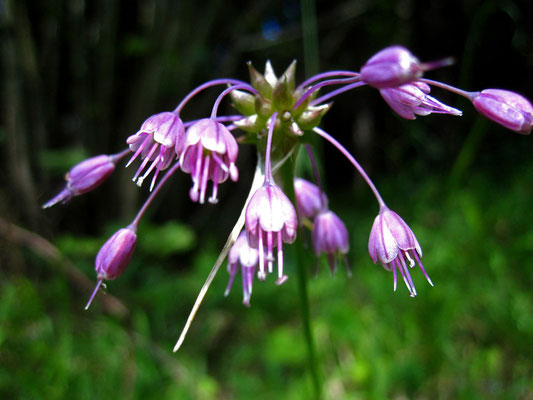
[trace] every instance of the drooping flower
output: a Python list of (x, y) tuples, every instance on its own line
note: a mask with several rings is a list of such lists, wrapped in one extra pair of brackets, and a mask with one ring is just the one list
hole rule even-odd
[(410, 51), (403, 47), (397, 45), (388, 47), (380, 51), (370, 58), (361, 69), (361, 80), (369, 85), (379, 89), (386, 88), (395, 87), (414, 80), (421, 77), (424, 71), (451, 64), (451, 59), (447, 59), (426, 63), (421, 63)]
[[(328, 209), (319, 213), (314, 220), (312, 235), (312, 239), (314, 250), (316, 255), (326, 254), (332, 274), (336, 269), (336, 260), (339, 255), (345, 256), (349, 251), (349, 237), (347, 229), (345, 225), (337, 215)], [(348, 268), (346, 256), (345, 261)]]
[[(152, 190), (156, 181), (159, 172), (167, 168), (175, 158), (179, 157), (182, 151), (185, 132), (184, 124), (178, 115), (173, 112), (163, 112), (151, 116), (143, 123), (139, 131), (128, 138), (126, 142), (134, 153), (126, 166), (128, 166), (139, 156), (143, 160), (133, 178), (139, 187), (149, 174), (155, 169), (154, 175), (152, 179), (150, 190)], [(151, 162), (150, 166), (145, 170), (149, 162)], [(144, 170), (144, 175), (140, 175)]]
[(396, 87), (380, 89), (380, 93), (384, 99), (395, 112), (403, 118), (413, 120), (419, 115), (424, 116), (433, 113), (438, 113), (454, 115), (458, 116), (463, 115), (461, 111), (446, 105), (429, 95), (430, 91), (430, 87), (426, 83), (416, 81)]
[(500, 89), (486, 89), (473, 95), (472, 99), (474, 107), (484, 116), (509, 129), (522, 134), (529, 134), (533, 127), (533, 106), (526, 98), (514, 92)]
[(272, 273), (274, 260), (273, 249), (277, 247), (278, 278), (276, 282), (278, 285), (284, 283), (288, 278), (283, 272), (283, 254), (282, 243), (293, 243), (296, 237), (298, 224), (296, 210), (288, 198), (283, 192), (280, 187), (273, 183), (266, 183), (256, 191), (250, 200), (246, 209), (245, 218), (245, 224), (249, 245), (254, 248), (257, 248), (259, 253), (259, 272), (258, 277), (263, 281), (266, 277), (267, 271), (265, 268), (265, 257), (268, 265), (268, 273)]
[(182, 170), (190, 173), (193, 181), (193, 186), (190, 191), (190, 197), (192, 201), (204, 203), (208, 179), (213, 182), (212, 196), (207, 200), (211, 203), (217, 203), (218, 184), (225, 181), (229, 177), (235, 182), (238, 178), (238, 170), (235, 164), (238, 154), (238, 144), (229, 130), (222, 124), (211, 118), (207, 118), (194, 123), (187, 131), (183, 151), (180, 160)]
[(397, 284), (397, 271), (399, 271), (412, 297), (416, 296), (416, 290), (407, 267), (407, 262), (412, 269), (417, 263), (419, 266), (429, 283), (433, 286), (432, 282), (425, 270), (421, 262), (422, 252), (421, 248), (413, 232), (399, 215), (383, 206), (379, 214), (375, 219), (372, 228), (368, 244), (369, 254), (374, 263), (380, 262), (385, 269), (389, 271), (393, 271), (394, 277), (394, 290), (396, 290)]
[(300, 218), (306, 218), (311, 219), (315, 217), (319, 212), (327, 207), (328, 202), (326, 194), (322, 192), (318, 186), (302, 178), (296, 177), (294, 180), (294, 186), (297, 210)]
[(224, 295), (227, 296), (231, 289), (234, 279), (240, 268), (242, 276), (243, 294), (243, 304), (250, 307), (250, 299), (252, 292), (252, 287), (259, 256), (258, 254), (258, 250), (250, 247), (248, 243), (246, 232), (243, 230), (230, 250), (228, 256), (228, 272), (230, 275), (229, 281)]
[(86, 310), (90, 305), (100, 286), (104, 280), (113, 280), (117, 278), (124, 272), (130, 261), (135, 248), (137, 239), (136, 230), (136, 226), (132, 224), (115, 232), (100, 249), (96, 257), (95, 264), (95, 268), (98, 282), (92, 294), (86, 307)]
[(60, 202), (65, 203), (73, 197), (86, 193), (94, 189), (104, 182), (113, 172), (115, 168), (115, 157), (107, 155), (99, 155), (83, 161), (74, 166), (65, 176), (67, 183), (64, 189), (57, 195), (42, 206), (42, 208), (48, 208)]

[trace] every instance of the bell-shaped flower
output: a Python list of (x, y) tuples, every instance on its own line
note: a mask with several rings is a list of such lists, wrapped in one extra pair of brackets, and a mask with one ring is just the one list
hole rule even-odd
[(288, 278), (283, 272), (283, 251), (282, 246), (283, 242), (288, 243), (292, 243), (296, 237), (298, 224), (296, 210), (288, 198), (283, 192), (280, 187), (275, 184), (266, 183), (254, 193), (247, 206), (245, 216), (245, 226), (250, 246), (258, 249), (259, 255), (259, 272), (258, 276), (260, 280), (265, 280), (267, 272), (265, 268), (265, 257), (268, 265), (268, 273), (272, 273), (274, 259), (273, 250), (277, 245), (277, 255), (278, 275), (277, 284), (283, 284)]
[(225, 181), (229, 177), (235, 182), (238, 178), (238, 170), (235, 164), (238, 154), (238, 144), (229, 130), (222, 124), (211, 118), (207, 118), (194, 123), (187, 131), (182, 154), (180, 160), (182, 170), (191, 174), (193, 185), (190, 191), (190, 197), (192, 201), (204, 203), (208, 179), (213, 182), (212, 196), (207, 200), (211, 203), (217, 203), (218, 184)]
[(87, 304), (86, 309), (89, 307), (100, 286), (104, 280), (113, 280), (117, 278), (124, 272), (130, 261), (135, 249), (137, 238), (135, 225), (130, 225), (119, 230), (109, 238), (99, 251), (96, 257), (95, 266), (98, 282)]
[(368, 244), (369, 254), (374, 263), (380, 262), (385, 269), (389, 271), (393, 271), (394, 277), (394, 290), (396, 290), (397, 284), (397, 271), (399, 271), (412, 297), (416, 296), (416, 290), (408, 269), (407, 262), (411, 268), (418, 264), (429, 283), (433, 286), (432, 282), (425, 270), (420, 260), (422, 256), (422, 250), (413, 232), (399, 215), (385, 207), (383, 207), (379, 214), (375, 219), (372, 228)]
[(529, 134), (533, 127), (533, 107), (529, 100), (522, 96), (514, 92), (500, 89), (486, 89), (478, 93), (475, 93), (472, 97), (474, 107), (483, 115), (508, 129), (515, 131), (522, 134)]
[(305, 218), (312, 219), (322, 210), (327, 208), (328, 201), (326, 195), (322, 192), (318, 186), (302, 178), (296, 177), (294, 180), (294, 186), (297, 210), (300, 218)]
[(228, 272), (230, 276), (227, 287), (225, 291), (225, 297), (229, 294), (235, 277), (239, 270), (241, 269), (243, 290), (243, 304), (250, 307), (250, 299), (252, 292), (252, 287), (256, 269), (258, 262), (258, 250), (250, 247), (248, 243), (246, 232), (243, 230), (230, 250), (228, 256)]
[(41, 207), (48, 208), (60, 202), (65, 203), (73, 197), (90, 191), (94, 189), (104, 182), (113, 172), (115, 168), (115, 157), (107, 155), (99, 155), (83, 161), (74, 166), (65, 176), (67, 183), (64, 189)]
[(384, 99), (395, 112), (402, 118), (413, 120), (419, 115), (424, 116), (433, 113), (438, 113), (454, 115), (458, 116), (463, 115), (461, 111), (446, 105), (429, 95), (430, 91), (430, 87), (426, 83), (414, 81), (397, 87), (380, 89), (380, 93)]
[[(126, 166), (129, 166), (135, 159), (139, 157), (143, 160), (140, 165), (133, 178), (140, 187), (146, 177), (155, 169), (154, 175), (152, 179), (150, 190), (152, 190), (156, 181), (159, 172), (167, 168), (175, 158), (179, 157), (182, 151), (185, 132), (184, 124), (178, 115), (173, 112), (163, 112), (151, 116), (143, 123), (139, 131), (128, 138), (126, 142), (134, 153)], [(151, 165), (146, 169), (149, 163)]]
[(403, 47), (397, 45), (385, 48), (370, 58), (361, 69), (361, 73), (360, 77), (363, 82), (378, 89), (395, 87), (414, 80), (421, 77), (424, 71), (451, 64), (451, 59), (447, 59), (426, 63), (421, 63), (410, 51)]
[(348, 269), (347, 261), (345, 256), (349, 250), (349, 237), (347, 229), (345, 225), (337, 215), (328, 209), (319, 213), (314, 220), (312, 234), (312, 241), (315, 253), (317, 257), (324, 253), (327, 257), (331, 272), (334, 273), (336, 269), (336, 258), (341, 255), (345, 257), (345, 261)]

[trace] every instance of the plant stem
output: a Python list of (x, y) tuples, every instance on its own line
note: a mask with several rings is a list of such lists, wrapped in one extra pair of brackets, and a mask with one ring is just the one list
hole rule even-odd
[[(305, 257), (305, 251), (301, 240), (296, 240), (293, 245), (296, 252), (296, 260), (298, 279), (298, 285), (300, 301), (300, 310), (302, 322), (302, 327), (307, 347), (308, 359), (308, 364), (311, 375), (314, 393), (314, 398), (318, 400), (322, 398), (322, 381), (313, 334), (311, 326), (309, 299), (307, 284), (307, 275)], [(283, 165), (282, 170), (286, 193), (293, 203), (295, 203), (294, 182), (293, 162), (288, 162)]]

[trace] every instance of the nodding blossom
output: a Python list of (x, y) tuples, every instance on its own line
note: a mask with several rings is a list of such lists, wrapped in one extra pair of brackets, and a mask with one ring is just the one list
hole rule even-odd
[[(274, 184), (266, 184), (255, 192), (246, 209), (245, 225), (249, 243), (251, 247), (258, 249), (259, 255), (259, 271), (258, 276), (260, 280), (265, 280), (267, 273), (273, 273), (273, 264), (275, 260), (273, 251), (277, 246), (277, 256), (278, 278), (276, 284), (283, 284), (288, 278), (283, 272), (283, 243), (292, 243), (296, 238), (298, 223), (295, 209), (289, 199), (283, 192), (280, 187)], [(268, 268), (265, 267), (265, 259), (266, 263)]]
[(90, 305), (100, 286), (104, 280), (113, 280), (117, 278), (124, 272), (130, 261), (134, 251), (137, 242), (136, 227), (131, 225), (119, 230), (109, 238), (101, 248), (96, 256), (95, 267), (98, 283), (89, 301), (86, 306), (86, 310)]
[(386, 48), (380, 51), (370, 58), (361, 69), (361, 80), (365, 83), (379, 89), (395, 87), (415, 80), (421, 77), (424, 71), (451, 64), (451, 59), (446, 59), (438, 61), (426, 63), (422, 63), (407, 49), (401, 46), (395, 45)]
[(297, 210), (300, 218), (312, 219), (323, 209), (327, 208), (328, 202), (327, 196), (322, 192), (318, 186), (302, 178), (296, 177), (294, 181), (294, 187)]
[(239, 270), (241, 270), (243, 291), (243, 304), (249, 307), (252, 290), (253, 281), (257, 267), (259, 255), (258, 250), (249, 246), (246, 231), (242, 231), (230, 250), (228, 254), (228, 272), (230, 276), (225, 293), (225, 297), (229, 294), (235, 278)]
[(194, 123), (187, 131), (183, 151), (180, 160), (182, 171), (190, 173), (193, 181), (193, 186), (190, 191), (190, 199), (195, 202), (204, 203), (208, 179), (213, 182), (212, 194), (208, 201), (212, 203), (217, 203), (218, 184), (225, 181), (229, 176), (235, 182), (238, 178), (238, 170), (235, 164), (238, 154), (238, 146), (236, 140), (226, 126), (211, 118), (207, 118)]
[(368, 247), (369, 253), (371, 258), (374, 263), (380, 262), (385, 269), (394, 273), (394, 290), (396, 290), (397, 284), (397, 270), (400, 273), (412, 297), (416, 296), (417, 293), (411, 277), (407, 265), (412, 269), (417, 263), (431, 286), (434, 285), (425, 270), (421, 262), (422, 254), (422, 250), (414, 234), (410, 228), (399, 215), (385, 207), (374, 220), (369, 240)]
[(485, 89), (473, 96), (473, 105), (481, 114), (506, 128), (522, 134), (529, 134), (533, 127), (533, 106), (527, 99), (520, 95), (510, 91), (499, 89)]
[(313, 225), (312, 236), (313, 247), (317, 257), (324, 253), (327, 257), (330, 269), (333, 274), (336, 270), (336, 264), (337, 257), (342, 256), (344, 257), (348, 272), (350, 275), (348, 263), (346, 256), (349, 250), (349, 236), (347, 228), (340, 218), (336, 214), (329, 210), (318, 213), (314, 219)]
[[(140, 165), (133, 178), (140, 187), (146, 177), (155, 169), (154, 175), (151, 184), (150, 190), (152, 190), (156, 181), (159, 172), (168, 168), (173, 160), (180, 155), (182, 150), (185, 131), (183, 122), (175, 112), (163, 112), (151, 116), (144, 122), (138, 132), (128, 138), (126, 142), (134, 153), (126, 166), (129, 166), (135, 159), (139, 157), (143, 160)], [(146, 169), (149, 163), (151, 165)]]
[[(295, 61), (279, 76), (268, 62), (263, 75), (249, 63), (250, 83), (228, 78), (210, 80), (191, 90), (179, 103), (175, 110), (152, 115), (142, 125), (139, 131), (127, 138), (125, 150), (112, 156), (103, 155), (91, 158), (73, 167), (67, 175), (67, 183), (64, 190), (45, 204), (46, 208), (91, 190), (107, 179), (121, 159), (133, 152), (127, 165), (140, 158), (140, 165), (132, 178), (139, 186), (153, 172), (150, 193), (131, 224), (115, 233), (102, 247), (96, 259), (97, 285), (89, 301), (88, 307), (103, 281), (118, 278), (130, 262), (137, 240), (137, 226), (158, 193), (178, 170), (190, 174), (193, 183), (188, 196), (195, 203), (218, 203), (218, 185), (228, 179), (238, 181), (239, 173), (236, 164), (240, 146), (254, 146), (258, 161), (250, 191), (240, 216), (199, 295), (175, 349), (179, 348), (202, 299), (220, 266), (229, 252), (227, 295), (240, 268), (243, 281), (243, 303), (249, 305), (254, 277), (264, 282), (268, 274), (276, 273), (278, 286), (286, 281), (283, 246), (295, 242), (298, 230), (312, 230), (312, 243), (316, 257), (326, 255), (331, 269), (335, 270), (338, 256), (346, 258), (349, 248), (349, 233), (341, 219), (329, 209), (328, 200), (320, 186), (318, 166), (310, 150), (315, 139), (323, 139), (334, 146), (353, 166), (371, 190), (380, 210), (371, 229), (368, 248), (371, 259), (393, 273), (395, 291), (399, 272), (412, 297), (417, 293), (409, 270), (417, 264), (431, 285), (431, 281), (421, 262), (422, 250), (413, 232), (401, 218), (387, 207), (377, 188), (353, 155), (334, 137), (319, 127), (322, 119), (332, 106), (331, 99), (342, 93), (367, 85), (378, 90), (394, 112), (406, 119), (437, 113), (460, 116), (462, 112), (444, 104), (428, 94), (433, 87), (468, 98), (480, 113), (507, 128), (525, 134), (531, 132), (533, 121), (533, 107), (527, 99), (515, 93), (499, 89), (488, 89), (477, 92), (469, 92), (444, 83), (422, 77), (424, 72), (451, 64), (450, 59), (422, 63), (407, 49), (401, 46), (391, 46), (380, 51), (370, 58), (359, 71), (341, 70), (319, 73), (297, 85)], [(210, 89), (223, 86), (209, 114), (196, 121), (182, 121), (180, 116), (191, 100)], [(293, 176), (300, 147), (306, 147), (316, 185)], [(229, 114), (219, 115), (219, 106), (224, 99), (231, 99), (234, 106)], [(206, 193), (209, 180), (212, 184), (211, 196)], [(304, 280), (303, 270), (298, 268)]]
[(430, 91), (430, 86), (423, 82), (416, 81), (393, 88), (388, 88), (380, 89), (380, 94), (389, 105), (400, 117), (412, 120), (416, 119), (416, 115), (425, 116), (434, 113), (448, 114), (458, 116), (462, 115), (461, 111), (446, 105), (429, 95)]
[(94, 189), (104, 182), (113, 172), (115, 168), (116, 157), (107, 155), (102, 155), (90, 158), (81, 162), (72, 168), (65, 176), (67, 183), (64, 189), (57, 195), (43, 205), (42, 208), (48, 208), (58, 203), (65, 203), (73, 197), (86, 193)]

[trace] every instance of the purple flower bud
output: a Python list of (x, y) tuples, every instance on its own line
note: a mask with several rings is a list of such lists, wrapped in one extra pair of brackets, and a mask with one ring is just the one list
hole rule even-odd
[(429, 95), (430, 87), (426, 83), (420, 82), (412, 82), (393, 88), (388, 88), (380, 89), (380, 93), (384, 99), (395, 112), (402, 118), (413, 120), (416, 118), (415, 114), (423, 116), (435, 113), (449, 114), (458, 116), (463, 115), (461, 111), (446, 105)]
[(73, 197), (93, 190), (106, 180), (112, 173), (115, 169), (115, 165), (113, 157), (108, 155), (100, 155), (88, 159), (81, 162), (75, 166), (67, 173), (65, 178), (67, 182), (66, 187), (57, 195), (42, 206), (44, 208), (48, 208), (60, 202), (65, 203)]
[(486, 89), (473, 95), (473, 106), (484, 116), (509, 129), (522, 134), (529, 134), (533, 126), (533, 107), (529, 101), (524, 97), (516, 93), (510, 91), (498, 89)]
[[(151, 116), (143, 123), (139, 131), (127, 139), (127, 143), (134, 154), (129, 161), (126, 167), (130, 165), (139, 155), (143, 161), (134, 176), (132, 181), (136, 181), (138, 186), (141, 186), (144, 180), (154, 169), (156, 170), (152, 179), (150, 190), (152, 190), (160, 171), (168, 168), (174, 158), (179, 157), (183, 149), (183, 143), (185, 135), (185, 130), (183, 122), (176, 113), (170, 112), (163, 112)], [(141, 177), (140, 175), (150, 161), (151, 164)]]
[(95, 289), (92, 294), (86, 307), (88, 309), (103, 280), (112, 280), (118, 278), (123, 272), (129, 263), (135, 248), (137, 239), (136, 230), (135, 226), (131, 225), (119, 230), (109, 238), (99, 251), (96, 257), (95, 266), (98, 282)]
[(421, 77), (424, 71), (451, 64), (452, 59), (446, 59), (428, 63), (420, 63), (418, 59), (408, 50), (401, 46), (391, 46), (382, 50), (370, 58), (361, 69), (361, 81), (378, 89), (395, 87), (414, 80)]
[(229, 281), (225, 293), (226, 297), (229, 293), (232, 285), (240, 265), (241, 269), (243, 290), (243, 304), (250, 307), (250, 299), (252, 292), (252, 286), (259, 255), (257, 249), (251, 248), (248, 243), (246, 232), (242, 231), (238, 238), (230, 250), (228, 257), (228, 272), (230, 275)]
[(401, 217), (391, 210), (384, 207), (374, 221), (369, 240), (368, 248), (370, 257), (374, 263), (380, 262), (386, 270), (393, 271), (394, 277), (394, 290), (396, 290), (397, 282), (397, 271), (398, 269), (412, 297), (416, 296), (416, 290), (407, 267), (407, 261), (411, 269), (417, 262), (429, 283), (433, 286), (433, 284), (426, 272), (420, 260), (422, 256), (422, 250), (414, 234), (407, 224), (403, 221)]
[(338, 255), (346, 255), (349, 250), (349, 236), (346, 226), (336, 214), (328, 210), (319, 213), (314, 220), (312, 235), (312, 241), (316, 256), (319, 256), (324, 253), (327, 257), (332, 274), (336, 269), (336, 259)]
[(320, 190), (318, 186), (306, 180), (297, 177), (294, 181), (294, 187), (298, 214), (300, 218), (305, 218), (312, 219), (322, 210), (327, 208), (328, 201), (326, 195)]
[(292, 243), (296, 237), (298, 223), (295, 208), (277, 184), (266, 184), (256, 191), (250, 200), (246, 209), (245, 220), (245, 225), (250, 246), (259, 250), (259, 279), (263, 280), (266, 278), (265, 263), (265, 246), (266, 248), (266, 258), (268, 265), (268, 273), (272, 273), (274, 259), (273, 252), (274, 247), (278, 247), (277, 261), (278, 265), (278, 277), (277, 284), (282, 284), (287, 280), (287, 276), (283, 274), (283, 258), (282, 243)]
[(229, 177), (236, 182), (238, 178), (238, 170), (235, 164), (238, 154), (238, 144), (229, 130), (222, 124), (210, 118), (206, 118), (197, 122), (187, 130), (184, 148), (180, 161), (183, 171), (190, 173), (193, 181), (193, 186), (190, 191), (190, 199), (204, 204), (207, 185), (209, 178), (213, 183), (212, 196), (207, 200), (211, 203), (217, 203), (218, 184), (225, 181)]

